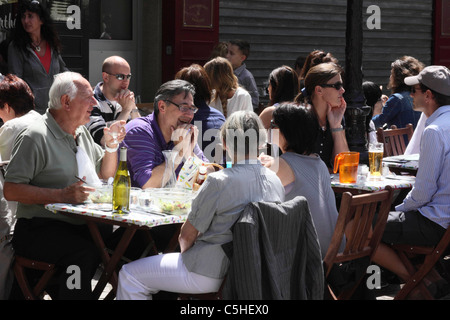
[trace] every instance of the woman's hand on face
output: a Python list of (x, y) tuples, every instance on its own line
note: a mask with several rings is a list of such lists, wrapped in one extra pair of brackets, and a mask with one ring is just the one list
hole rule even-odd
[(331, 128), (337, 128), (341, 125), (343, 117), (345, 113), (347, 105), (345, 100), (342, 96), (341, 99), (341, 104), (338, 106), (332, 106), (328, 103), (327, 117), (329, 124)]

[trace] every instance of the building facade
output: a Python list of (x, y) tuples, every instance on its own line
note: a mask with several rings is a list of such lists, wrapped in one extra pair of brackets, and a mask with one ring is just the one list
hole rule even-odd
[[(264, 103), (264, 86), (271, 71), (282, 65), (292, 66), (299, 55), (304, 57), (315, 48), (329, 51), (344, 65), (345, 59), (347, 1), (319, 0), (247, 0), (40, 0), (50, 11), (63, 43), (63, 58), (70, 69), (80, 72), (87, 77), (93, 86), (101, 79), (101, 62), (108, 56), (115, 54), (123, 56), (130, 62), (133, 76), (130, 86), (143, 102), (151, 102), (157, 89), (162, 82), (171, 79), (181, 67), (194, 63), (205, 64), (215, 43), (236, 38), (245, 39), (251, 44), (251, 53), (246, 63), (248, 68), (254, 75)], [(403, 55), (413, 55), (427, 65), (434, 63), (450, 65), (450, 0), (395, 1), (383, 0), (363, 0), (363, 60), (362, 71), (364, 79), (377, 83), (385, 88), (389, 80), (390, 63)], [(15, 16), (18, 0), (2, 0), (0, 4), (0, 25), (2, 46), (6, 45), (11, 28), (18, 22)], [(2, 58), (7, 59), (2, 49)]]

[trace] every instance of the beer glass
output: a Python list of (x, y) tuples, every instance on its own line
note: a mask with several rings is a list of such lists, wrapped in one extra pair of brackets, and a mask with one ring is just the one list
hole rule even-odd
[(383, 147), (383, 143), (373, 143), (369, 144), (369, 163), (370, 173), (371, 177), (377, 179), (377, 178), (381, 178), (382, 173), (382, 169)]
[(337, 173), (339, 167), (339, 181), (342, 183), (356, 183), (358, 174), (359, 156), (360, 156), (359, 152), (344, 152), (336, 155), (334, 165), (334, 173)]

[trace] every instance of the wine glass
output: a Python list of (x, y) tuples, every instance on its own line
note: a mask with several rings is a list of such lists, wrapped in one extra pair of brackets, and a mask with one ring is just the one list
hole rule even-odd
[(108, 122), (107, 123), (107, 127), (110, 128), (109, 132), (107, 133), (112, 136), (113, 140), (113, 144), (118, 144), (118, 139), (119, 133), (122, 127), (123, 126), (118, 125), (112, 126), (116, 121), (110, 121)]

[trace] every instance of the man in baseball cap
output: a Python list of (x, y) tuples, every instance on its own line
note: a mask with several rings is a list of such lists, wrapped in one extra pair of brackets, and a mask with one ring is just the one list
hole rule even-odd
[(425, 128), (422, 134), (420, 146), (419, 168), (414, 186), (401, 204), (395, 207), (396, 211), (391, 212), (383, 235), (382, 242), (379, 246), (375, 255), (374, 262), (397, 274), (402, 280), (407, 281), (410, 276), (405, 267), (395, 252), (388, 244), (400, 243), (413, 245), (434, 246), (440, 241), (446, 230), (450, 225), (450, 88), (450, 70), (443, 66), (430, 66), (423, 69), (419, 75), (405, 78), (405, 83), (413, 88), (411, 94), (414, 101), (414, 108), (424, 113), (428, 118), (425, 123)]
[[(404, 80), (406, 84), (412, 87), (412, 96), (414, 100), (414, 106), (416, 110), (422, 111), (429, 117), (435, 110), (437, 108), (441, 106), (450, 104), (450, 70), (444, 66), (437, 66), (429, 66), (425, 68), (416, 76), (408, 77)], [(426, 104), (424, 99), (429, 89), (430, 91), (427, 96), (427, 98), (433, 97), (433, 100), (435, 100), (436, 104), (432, 103), (428, 99)], [(418, 95), (417, 93), (423, 94), (424, 96)]]

